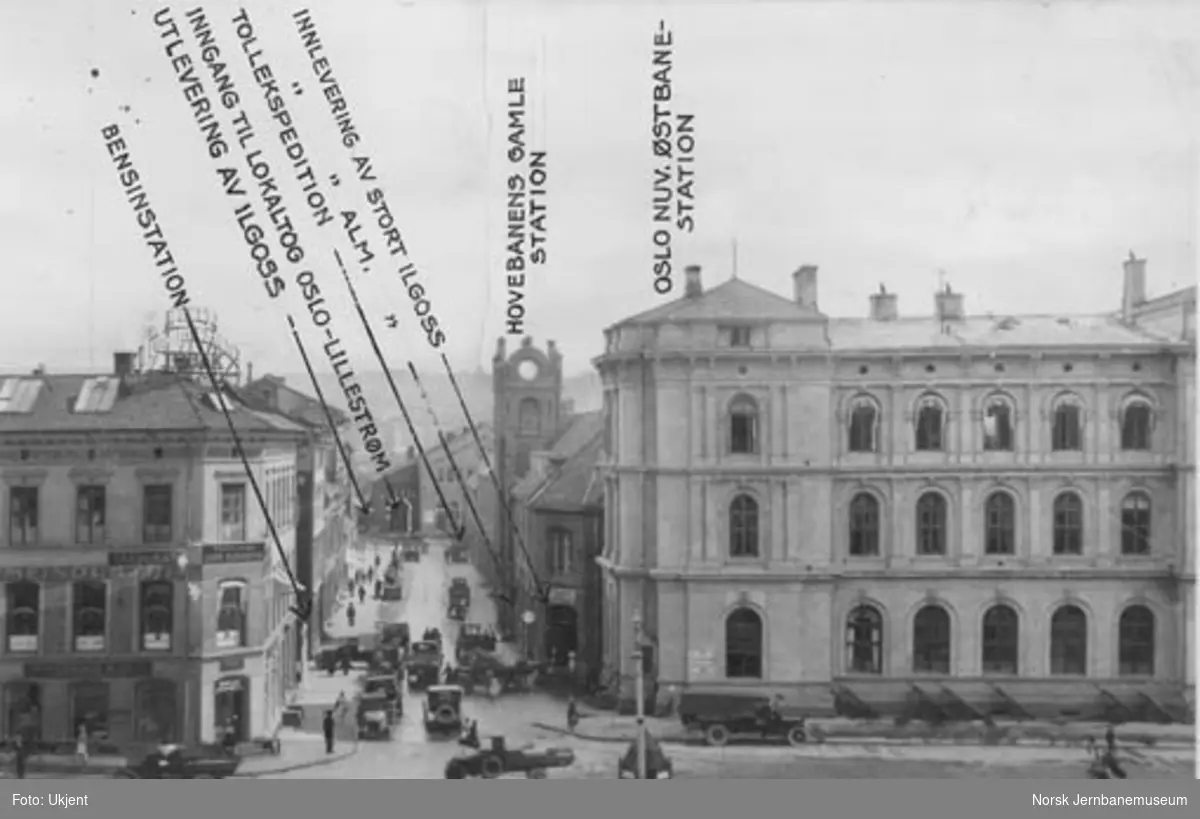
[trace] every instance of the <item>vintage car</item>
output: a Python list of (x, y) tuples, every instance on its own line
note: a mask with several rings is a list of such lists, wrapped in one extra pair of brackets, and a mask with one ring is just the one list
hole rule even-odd
[(448, 547), (445, 551), (445, 560), (450, 563), (461, 564), (467, 563), (469, 559), (467, 547), (460, 544), (455, 544)]
[(411, 631), (408, 622), (377, 622), (376, 629), (382, 642), (387, 644), (394, 645), (407, 649), (411, 641)]
[[(651, 735), (647, 732), (645, 737), (646, 779), (673, 779), (673, 764), (664, 752), (660, 743)], [(638, 767), (638, 744), (635, 739), (629, 745), (625, 753), (618, 762), (618, 779), (640, 779)]]
[(413, 563), (420, 561), (421, 551), (419, 548), (411, 547), (404, 550), (402, 554), (402, 559), (404, 562)]
[(316, 657), (316, 666), (331, 675), (341, 668), (344, 661), (354, 662), (357, 658), (356, 643), (352, 640), (340, 640), (323, 643), (318, 650)]
[(392, 584), (385, 584), (381, 591), (380, 600), (384, 602), (393, 602), (402, 600), (402, 586), (396, 582)]
[(160, 746), (136, 764), (120, 769), (113, 773), (113, 778), (126, 779), (222, 779), (235, 775), (242, 759), (217, 745), (202, 745), (195, 748), (172, 744)]
[(574, 752), (568, 748), (549, 748), (539, 751), (530, 748), (508, 749), (503, 737), (492, 737), (490, 746), (475, 753), (457, 756), (448, 762), (445, 769), (445, 779), (487, 778), (491, 779), (512, 773), (520, 773), (531, 779), (544, 779), (549, 768), (570, 767), (575, 761)]
[(390, 699), (383, 690), (369, 693), (365, 692), (359, 697), (356, 713), (358, 735), (360, 739), (391, 739), (393, 726), (397, 720), (395, 701)]
[(771, 694), (751, 689), (712, 689), (696, 688), (683, 692), (678, 706), (681, 722), (686, 730), (702, 732), (707, 743), (712, 746), (723, 746), (734, 736), (756, 740), (783, 739), (793, 746), (802, 745), (806, 740), (805, 717), (782, 708)]
[(462, 605), (469, 606), (471, 598), (471, 589), (467, 581), (463, 578), (454, 578), (449, 588), (449, 598), (452, 603), (458, 603)]
[(507, 664), (495, 654), (478, 649), (468, 649), (457, 652), (457, 666), (453, 669), (448, 681), (461, 685), (465, 688), (468, 694), (473, 694), (476, 689), (485, 687), (490, 684), (495, 686), (495, 693), (529, 691), (544, 668), (544, 664), (533, 663), (523, 660), (511, 665)]
[(473, 649), (481, 649), (488, 652), (496, 651), (496, 639), (494, 635), (486, 631), (481, 624), (472, 622), (465, 622), (460, 629), (456, 642), (456, 656)]
[(423, 715), (426, 732), (433, 733), (458, 735), (462, 730), (463, 725), (462, 714), (462, 702), (465, 691), (458, 685), (430, 685), (426, 691), (426, 699), (423, 703)]
[(361, 683), (362, 695), (370, 695), (381, 694), (394, 704), (399, 716), (402, 712), (402, 700), (400, 683), (396, 673), (386, 674), (369, 675), (362, 678)]
[(451, 620), (459, 622), (463, 622), (467, 615), (467, 608), (461, 605), (451, 604), (448, 608), (447, 617)]
[(409, 651), (406, 656), (405, 665), (410, 689), (417, 690), (422, 689), (437, 683), (441, 672), (443, 657), (440, 643), (432, 641), (419, 641), (411, 644)]

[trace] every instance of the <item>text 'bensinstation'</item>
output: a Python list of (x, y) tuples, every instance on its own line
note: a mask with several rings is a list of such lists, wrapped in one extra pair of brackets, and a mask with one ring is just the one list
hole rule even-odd
[(546, 150), (532, 150), (528, 144), (528, 102), (527, 81), (524, 76), (507, 80), (507, 144), (506, 155), (510, 168), (505, 180), (505, 271), (507, 294), (505, 313), (506, 332), (511, 335), (524, 335), (526, 313), (525, 296), (531, 267), (545, 265), (548, 258), (547, 237), (547, 189), (548, 175), (547, 154)]
[(668, 294), (673, 288), (672, 244), (676, 232), (691, 234), (695, 229), (694, 151), (696, 147), (694, 115), (672, 110), (676, 95), (673, 84), (674, 58), (674, 37), (663, 20), (655, 33), (652, 63), (652, 97), (651, 145), (654, 158), (652, 203), (653, 241), (654, 248), (652, 269), (655, 293)]

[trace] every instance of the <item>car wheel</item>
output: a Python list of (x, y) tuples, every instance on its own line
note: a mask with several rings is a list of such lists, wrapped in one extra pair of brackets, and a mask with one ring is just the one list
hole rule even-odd
[(463, 779), (467, 778), (467, 772), (465, 766), (460, 762), (456, 760), (451, 760), (447, 765), (445, 771), (445, 779)]
[(721, 747), (727, 744), (729, 737), (729, 733), (725, 726), (719, 724), (709, 725), (706, 730), (705, 735), (707, 744), (714, 747)]
[(502, 760), (496, 756), (487, 756), (482, 762), (481, 771), (484, 778), (498, 778), (504, 771), (504, 765)]
[(805, 728), (800, 725), (794, 725), (788, 729), (786, 737), (789, 744), (794, 747), (797, 747), (805, 744), (807, 738)]

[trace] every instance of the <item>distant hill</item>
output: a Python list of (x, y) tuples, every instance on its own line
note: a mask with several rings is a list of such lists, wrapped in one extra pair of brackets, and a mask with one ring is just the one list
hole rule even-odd
[[(384, 374), (380, 371), (358, 373), (358, 380), (371, 410), (383, 432), (381, 436), (391, 452), (402, 453), (410, 444), (410, 436)], [(420, 372), (420, 377), (441, 428), (448, 432), (466, 428), (466, 422), (449, 378), (442, 372)], [(476, 424), (492, 423), (493, 403), (492, 374), (479, 370), (471, 373), (454, 373), (466, 404)], [(394, 379), (423, 444), (436, 441), (436, 429), (418, 389), (408, 370), (394, 371)], [(598, 410), (602, 404), (602, 389), (598, 374), (590, 371), (564, 377), (563, 398), (572, 401), (576, 411)], [(321, 389), (332, 406), (344, 409), (345, 403), (337, 378), (331, 373), (317, 373)], [(284, 379), (288, 386), (310, 395), (314, 392), (306, 373), (276, 373)], [(347, 443), (360, 451), (362, 442), (352, 438)]]

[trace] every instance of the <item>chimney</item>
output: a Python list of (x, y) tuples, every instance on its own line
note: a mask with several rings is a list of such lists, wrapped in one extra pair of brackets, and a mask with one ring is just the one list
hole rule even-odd
[(246, 379), (247, 383), (253, 382), (253, 366), (252, 362), (247, 362), (247, 372)]
[(870, 296), (870, 315), (873, 320), (880, 321), (894, 321), (898, 316), (897, 295), (887, 292), (885, 286), (881, 283), (879, 287), (879, 292)]
[(961, 321), (964, 317), (963, 295), (953, 292), (948, 282), (941, 291), (935, 293), (935, 312), (938, 319), (943, 322), (954, 321)]
[(701, 267), (698, 265), (690, 265), (685, 268), (685, 296), (689, 298), (697, 298), (703, 294), (703, 288), (701, 278)]
[(43, 377), (46, 373), (46, 368), (43, 363), (39, 363), (32, 371), (32, 375), (36, 377)]
[(132, 374), (134, 361), (134, 354), (130, 352), (113, 352), (113, 373), (116, 378), (123, 381)]
[(1124, 272), (1123, 298), (1122, 305), (1122, 318), (1126, 321), (1132, 320), (1134, 309), (1146, 301), (1145, 259), (1138, 259), (1131, 249), (1129, 257), (1123, 264)]
[(804, 265), (793, 273), (794, 295), (794, 301), (799, 305), (813, 310), (817, 310), (817, 277), (818, 267), (814, 265)]
[(556, 342), (552, 340), (548, 340), (546, 344), (547, 350), (547, 357), (552, 360), (558, 358), (559, 354), (557, 349)]

